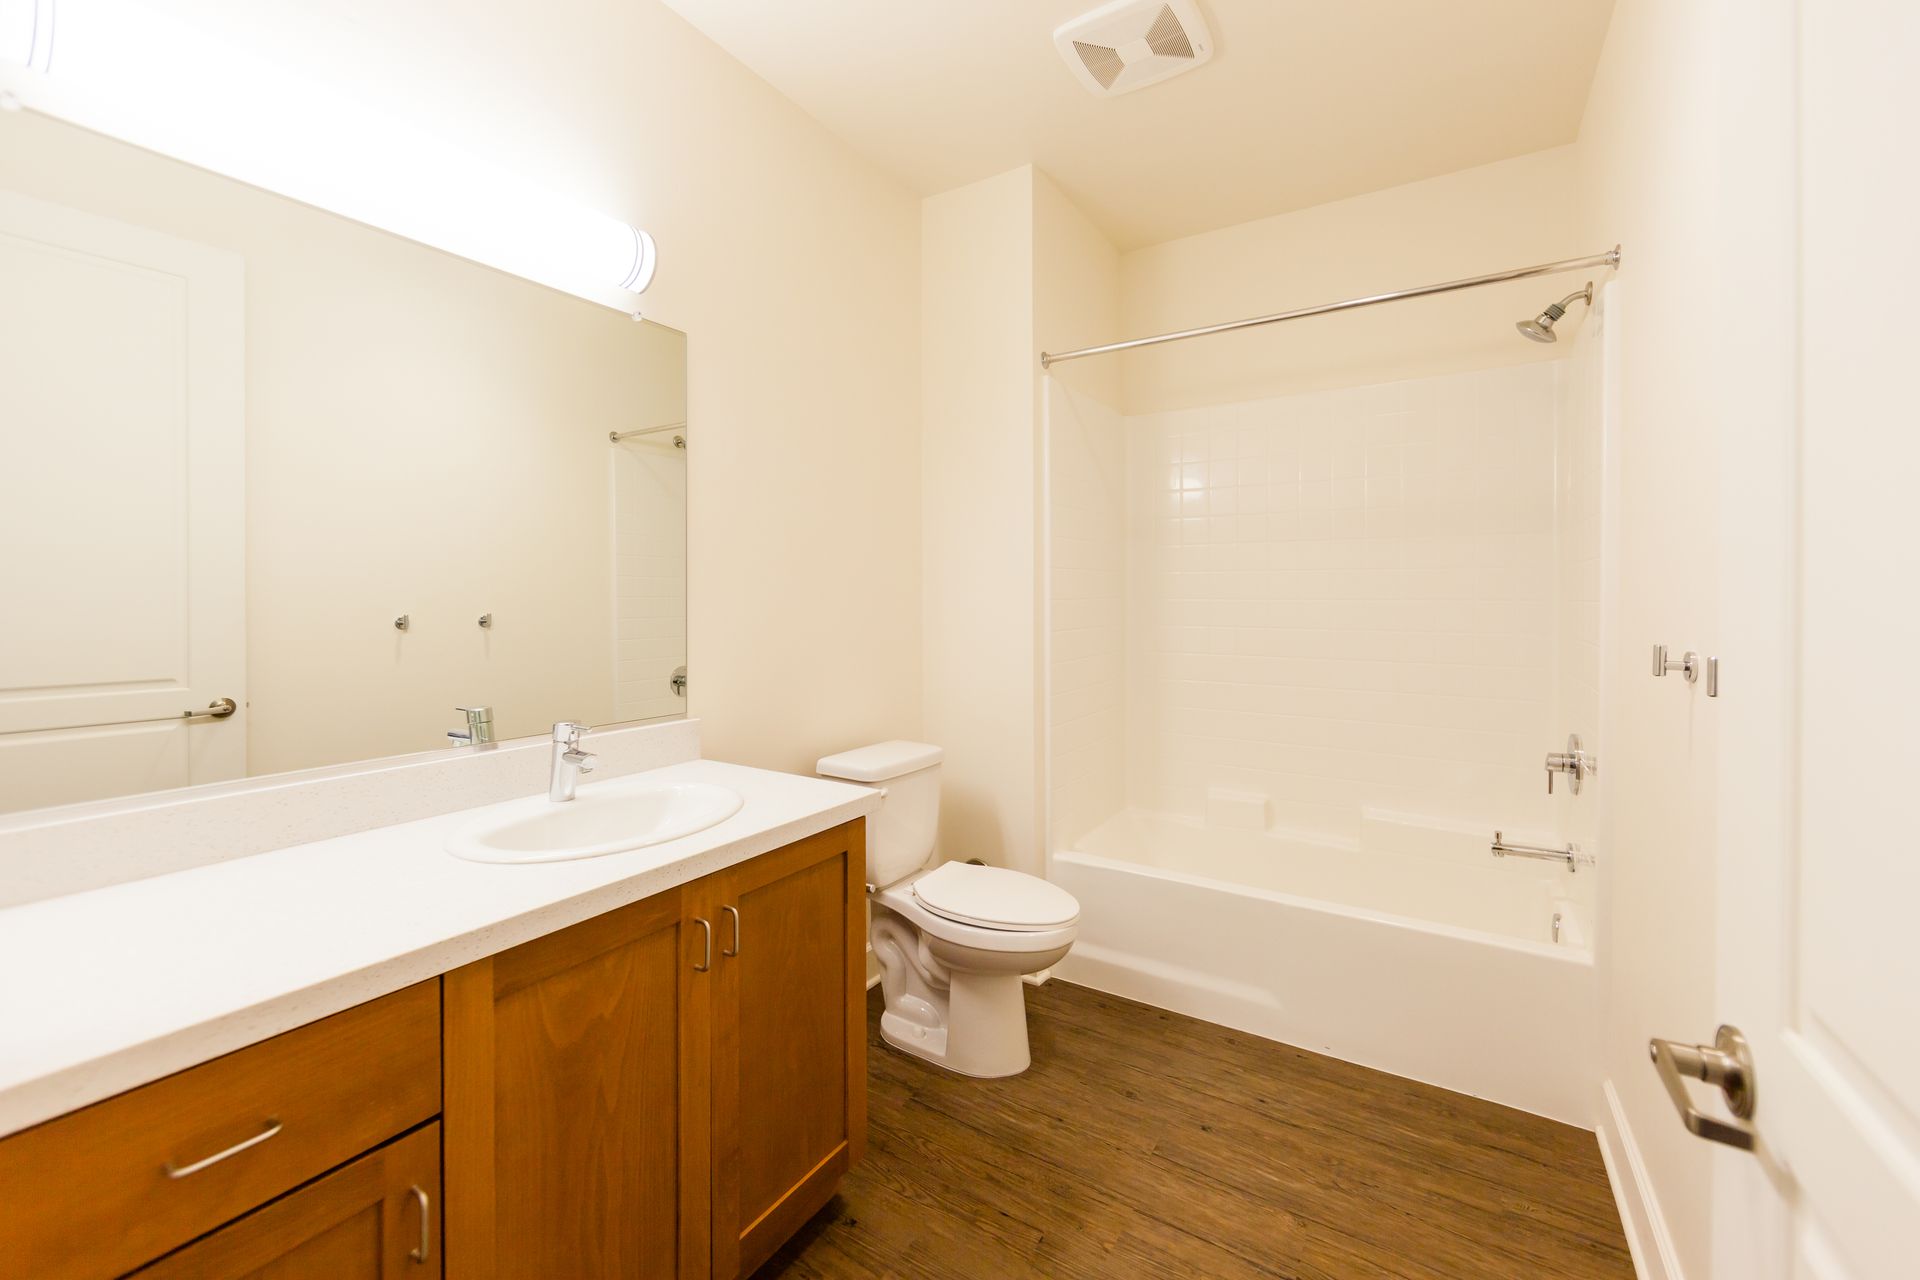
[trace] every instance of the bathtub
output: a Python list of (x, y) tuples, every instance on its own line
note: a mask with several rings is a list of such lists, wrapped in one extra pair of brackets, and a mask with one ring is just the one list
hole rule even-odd
[(1124, 811), (1052, 854), (1050, 876), (1082, 903), (1079, 938), (1054, 973), (1070, 981), (1591, 1129), (1598, 1086), (1595, 976), (1590, 944), (1593, 868), (1490, 855), (1487, 834), (1437, 829), (1390, 817), (1367, 820), (1357, 840), (1328, 842), (1217, 828), (1165, 815)]

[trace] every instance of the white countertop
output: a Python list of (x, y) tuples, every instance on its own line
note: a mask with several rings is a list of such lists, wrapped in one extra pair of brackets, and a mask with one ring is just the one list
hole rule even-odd
[(646, 848), (579, 861), (493, 866), (463, 861), (443, 852), (444, 837), (483, 811), (469, 809), (0, 910), (0, 1137), (23, 1128), (732, 865), (871, 812), (881, 795), (865, 787), (696, 759), (623, 779), (714, 782), (745, 796), (742, 810), (708, 830)]

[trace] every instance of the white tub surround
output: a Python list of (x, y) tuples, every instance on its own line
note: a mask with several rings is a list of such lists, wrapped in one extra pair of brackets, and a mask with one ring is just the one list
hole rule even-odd
[[(452, 811), (159, 874), (0, 910), (0, 1027), (0, 1136), (742, 862), (869, 813), (881, 797), (867, 788), (698, 759), (683, 759), (652, 772), (661, 783), (709, 783), (733, 789), (746, 799), (740, 811), (704, 831), (650, 847), (588, 859), (535, 865), (484, 865), (445, 853), (448, 835), (482, 816), (471, 803)], [(495, 802), (545, 787), (545, 751), (524, 763), (496, 758), (516, 786)], [(351, 809), (386, 784), (363, 773), (339, 780), (336, 804)], [(591, 740), (604, 765), (615, 755), (608, 734)], [(123, 836), (138, 847), (137, 825)], [(304, 813), (293, 826), (320, 820)]]

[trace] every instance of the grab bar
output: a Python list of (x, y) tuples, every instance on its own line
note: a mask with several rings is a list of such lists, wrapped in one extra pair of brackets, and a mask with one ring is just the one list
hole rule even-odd
[(1496, 829), (1489, 849), (1495, 857), (1502, 857), (1510, 855), (1547, 860), (1563, 861), (1571, 875), (1577, 871), (1578, 847), (1570, 842), (1565, 849), (1551, 848), (1521, 844), (1504, 843), (1502, 831)]

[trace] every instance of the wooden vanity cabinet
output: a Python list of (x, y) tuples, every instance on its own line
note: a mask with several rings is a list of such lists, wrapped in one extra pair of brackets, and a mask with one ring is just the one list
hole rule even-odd
[[(0, 1276), (55, 1280), (97, 1280), (122, 1275), (225, 1225), (299, 1187), (430, 1121), (440, 1111), (441, 1043), (440, 983), (437, 977), (231, 1053), (0, 1140)], [(159, 1269), (154, 1274), (215, 1274), (209, 1268)], [(437, 1171), (421, 1190), (437, 1205)], [(267, 1274), (301, 1276), (324, 1273), (292, 1268)]]
[(734, 1280), (751, 1272), (824, 1203), (862, 1148), (865, 1119), (864, 821), (857, 820), (0, 1140), (0, 1277), (75, 1280), (272, 1277), (276, 1280), (615, 1280)]
[(707, 1054), (711, 1008), (710, 929), (694, 922), (685, 886), (611, 912), (444, 975), (447, 1275), (464, 1280), (503, 1280), (562, 1275), (578, 1280), (705, 1275), (708, 1232)]
[(723, 1280), (749, 1275), (829, 1199), (843, 1174), (861, 1154), (866, 1130), (864, 824), (856, 822), (796, 843), (701, 882), (719, 935), (712, 1038), (713, 1276)]
[(749, 1273), (829, 1198), (840, 1176), (860, 1153), (865, 1121), (864, 823), (855, 821), (445, 975), (446, 1274), (452, 1280), (512, 1280), (533, 1275), (565, 1275), (571, 1280), (728, 1280)]
[(132, 1280), (436, 1280), (441, 1275), (438, 1206), (441, 1132), (437, 1123), (417, 1129), (137, 1272)]

